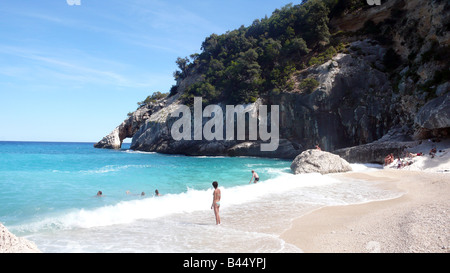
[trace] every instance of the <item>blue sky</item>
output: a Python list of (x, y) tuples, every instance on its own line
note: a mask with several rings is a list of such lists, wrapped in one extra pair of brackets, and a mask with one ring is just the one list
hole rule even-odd
[(10, 140), (21, 141), (67, 141), (96, 142), (109, 133), (125, 119), (128, 113), (137, 109), (137, 103), (156, 91), (167, 92), (174, 83), (173, 73), (177, 68), (175, 62), (176, 58), (200, 52), (201, 43), (212, 33), (221, 34), (244, 25), (248, 26), (256, 19), (271, 15), (274, 10), (292, 2), (296, 4), (301, 1), (267, 0), (189, 0), (80, 0), (80, 5), (69, 5), (73, 0), (1, 0), (0, 8), (0, 141)]

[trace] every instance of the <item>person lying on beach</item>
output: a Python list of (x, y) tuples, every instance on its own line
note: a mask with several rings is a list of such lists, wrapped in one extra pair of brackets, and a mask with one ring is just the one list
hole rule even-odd
[(423, 154), (421, 153), (412, 153), (408, 152), (407, 155), (407, 157), (412, 158), (417, 156), (421, 156)]
[(402, 160), (399, 156), (397, 163), (397, 169), (399, 169), (404, 167), (409, 166), (413, 164), (413, 161), (406, 161)]
[(388, 155), (387, 155), (384, 160), (385, 161), (385, 165), (389, 165), (390, 164), (394, 161), (394, 157), (392, 153)]
[(252, 177), (249, 183), (250, 184), (254, 178), (254, 183), (257, 183), (259, 180), (259, 176), (254, 170), (250, 171), (252, 172)]

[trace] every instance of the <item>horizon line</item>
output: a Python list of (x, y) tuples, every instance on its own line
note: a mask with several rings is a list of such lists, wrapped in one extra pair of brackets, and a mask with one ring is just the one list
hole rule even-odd
[[(99, 141), (61, 141), (43, 140), (0, 140), (0, 142), (16, 142), (35, 143), (79, 143), (94, 144), (98, 142)], [(131, 142), (124, 142), (121, 144), (131, 144)]]

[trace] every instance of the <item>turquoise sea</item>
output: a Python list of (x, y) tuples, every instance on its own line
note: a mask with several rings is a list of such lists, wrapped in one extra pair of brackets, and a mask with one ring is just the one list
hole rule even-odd
[[(54, 253), (65, 252), (302, 252), (299, 248), (284, 242), (279, 236), (290, 224), (293, 219), (320, 207), (330, 205), (344, 205), (394, 197), (399, 194), (379, 189), (374, 183), (354, 180), (342, 181), (330, 176), (317, 174), (293, 175), (290, 170), (291, 161), (249, 157), (193, 157), (133, 151), (125, 144), (121, 150), (94, 149), (92, 143), (14, 142), (0, 142), (0, 222), (15, 234), (33, 241), (41, 251)], [(222, 225), (216, 227), (212, 207), (212, 181), (218, 181), (222, 191), (221, 214)], [(249, 184), (252, 169), (262, 178), (258, 184)], [(352, 164), (355, 170), (370, 171), (380, 167)], [(157, 188), (162, 195), (157, 197), (153, 194)], [(95, 196), (98, 191), (104, 192), (102, 197)]]

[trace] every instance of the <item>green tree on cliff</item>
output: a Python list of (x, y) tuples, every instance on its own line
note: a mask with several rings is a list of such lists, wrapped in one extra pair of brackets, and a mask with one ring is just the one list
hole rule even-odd
[(246, 27), (242, 26), (238, 29), (227, 32), (221, 35), (213, 34), (206, 38), (202, 44), (201, 53), (191, 57), (192, 62), (187, 58), (178, 58), (176, 62), (179, 69), (174, 74), (176, 79), (185, 78), (192, 70), (201, 75), (201, 81), (190, 86), (182, 97), (186, 103), (192, 102), (193, 96), (201, 96), (210, 103), (221, 101), (236, 104), (252, 102), (259, 96), (290, 89), (289, 79), (294, 71), (305, 67), (311, 57), (309, 54), (311, 50), (320, 51), (326, 50), (330, 41), (330, 35), (328, 24), (330, 12), (337, 4), (338, 0), (309, 0), (297, 5), (290, 4), (275, 10), (271, 16), (254, 20), (250, 26)]

